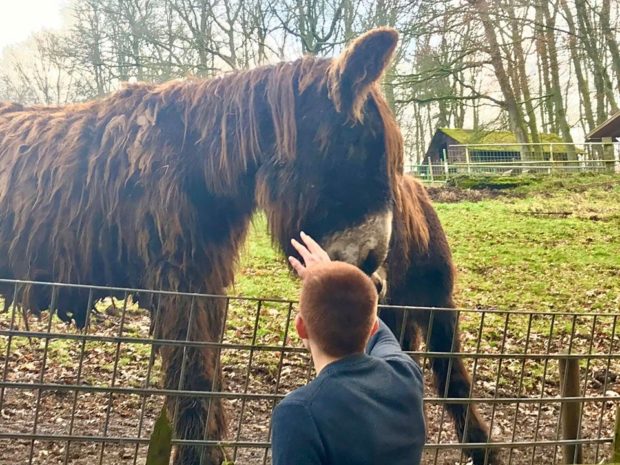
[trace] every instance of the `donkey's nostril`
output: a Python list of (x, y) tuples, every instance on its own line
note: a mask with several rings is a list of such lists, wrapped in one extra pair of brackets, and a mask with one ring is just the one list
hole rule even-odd
[(387, 283), (383, 277), (382, 277), (380, 272), (374, 272), (370, 277), (371, 280), (375, 287), (380, 300), (384, 298), (387, 292)]
[(378, 294), (381, 294), (383, 290), (383, 283), (381, 280), (377, 279), (373, 280)]
[(374, 250), (370, 250), (368, 254), (359, 267), (364, 272), (369, 275), (376, 271), (380, 264), (379, 263), (378, 256)]

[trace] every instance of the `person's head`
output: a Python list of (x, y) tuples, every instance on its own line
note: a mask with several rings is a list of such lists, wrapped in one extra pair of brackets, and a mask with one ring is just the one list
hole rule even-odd
[(301, 338), (309, 340), (310, 345), (331, 357), (339, 358), (356, 353), (363, 352), (369, 338), (377, 329), (377, 293), (375, 287), (369, 277), (356, 267), (342, 262), (320, 263), (309, 268), (304, 279), (300, 299), (300, 309), (296, 322), (296, 328)]

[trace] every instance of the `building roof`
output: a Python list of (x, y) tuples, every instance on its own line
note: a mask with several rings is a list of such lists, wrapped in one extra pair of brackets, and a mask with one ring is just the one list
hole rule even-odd
[[(442, 132), (447, 136), (455, 140), (460, 144), (474, 146), (473, 148), (482, 151), (520, 151), (516, 136), (513, 132), (507, 131), (477, 130), (470, 129), (448, 128), (438, 128), (437, 130)], [(539, 133), (539, 137), (542, 143), (553, 143), (553, 151), (559, 153), (566, 152), (567, 148), (563, 144), (563, 140), (559, 135), (552, 133)], [(550, 152), (550, 146), (542, 145), (542, 152)], [(495, 146), (491, 144), (502, 144)], [(503, 144), (514, 144), (516, 145), (505, 145)]]
[(586, 141), (599, 141), (603, 138), (620, 138), (620, 111), (613, 115), (607, 120), (603, 123), (590, 132), (587, 136)]

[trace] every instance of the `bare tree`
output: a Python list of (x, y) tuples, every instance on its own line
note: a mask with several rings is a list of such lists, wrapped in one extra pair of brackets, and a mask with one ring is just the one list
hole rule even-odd
[(568, 27), (568, 35), (567, 42), (570, 52), (573, 67), (574, 67), (577, 81), (577, 85), (581, 100), (582, 114), (585, 119), (586, 123), (585, 131), (593, 130), (596, 125), (594, 119), (590, 94), (590, 85), (584, 70), (583, 62), (584, 58), (578, 44), (577, 29), (574, 21), (573, 14), (566, 0), (560, 0), (560, 4)]
[(285, 33), (297, 38), (303, 53), (318, 55), (331, 52), (336, 45), (344, 44), (342, 21), (346, 6), (350, 9), (350, 0), (283, 0), (279, 2), (274, 2), (273, 7), (274, 13), (279, 20)]
[[(602, 7), (599, 15), (598, 15), (604, 40), (608, 48), (613, 66), (616, 76), (616, 88), (619, 93), (620, 91), (620, 51), (616, 34), (612, 28), (610, 23), (611, 13), (611, 4), (610, 0), (602, 0)], [(616, 8), (616, 19), (618, 14), (618, 8)]]
[(593, 73), (596, 95), (597, 108), (596, 109), (596, 124), (599, 124), (607, 118), (608, 114), (608, 104), (612, 111), (618, 111), (618, 106), (614, 95), (610, 77), (607, 71), (604, 60), (605, 54), (600, 48), (597, 41), (598, 29), (591, 19), (592, 10), (589, 10), (589, 4), (584, 0), (575, 0), (577, 16), (577, 20), (579, 27), (579, 35), (582, 44), (589, 59), (589, 65)]
[(531, 141), (535, 143), (540, 143), (539, 130), (536, 118), (536, 114), (528, 81), (526, 66), (526, 55), (523, 45), (524, 29), (525, 23), (522, 18), (528, 17), (529, 11), (528, 5), (525, 7), (521, 17), (517, 17), (514, 0), (508, 0), (505, 5), (505, 9), (509, 16), (510, 28), (510, 37), (514, 60), (513, 67), (513, 87), (517, 90), (522, 99), (527, 117), (527, 122)]
[(76, 100), (80, 98), (79, 76), (73, 60), (67, 55), (64, 38), (48, 32), (42, 32), (35, 35), (23, 46), (20, 54), (16, 49), (9, 57), (0, 75), (4, 89), (2, 93), (4, 98), (30, 103), (41, 103), (58, 105)]
[(489, 57), (495, 72), (496, 77), (504, 98), (503, 106), (507, 112), (512, 130), (515, 134), (517, 142), (524, 144), (528, 142), (524, 122), (523, 114), (512, 86), (502, 58), (501, 50), (494, 24), (492, 19), (490, 6), (486, 0), (468, 0), (476, 12), (484, 30), (487, 44), (484, 48)]
[(564, 140), (571, 141), (571, 128), (579, 127), (586, 132), (618, 108), (620, 77), (618, 34), (620, 4), (609, 0), (479, 0), (426, 2), (422, 0), (71, 0), (72, 20), (69, 33), (49, 34), (44, 41), (32, 41), (27, 52), (7, 56), (0, 70), (0, 96), (21, 101), (59, 103), (96, 97), (112, 91), (129, 78), (155, 82), (192, 75), (205, 76), (295, 57), (302, 53), (331, 56), (359, 34), (375, 26), (390, 25), (400, 31), (399, 49), (383, 83), (387, 99), (402, 123), (410, 152), (419, 159), (437, 126), (512, 129), (520, 142), (539, 141), (540, 131), (559, 132)]
[[(567, 142), (571, 143), (573, 142), (569, 124), (567, 120), (565, 107), (562, 96), (562, 90), (559, 77), (560, 71), (554, 31), (556, 27), (556, 20), (558, 9), (558, 0), (553, 0), (551, 3), (546, 0), (541, 0), (543, 14), (546, 24), (545, 35), (548, 47), (550, 71), (552, 86), (552, 93), (551, 97), (554, 103), (555, 116), (557, 121), (562, 138)], [(573, 160), (577, 157), (573, 147), (568, 145), (572, 149), (570, 155)], [(553, 10), (548, 9), (551, 6)]]

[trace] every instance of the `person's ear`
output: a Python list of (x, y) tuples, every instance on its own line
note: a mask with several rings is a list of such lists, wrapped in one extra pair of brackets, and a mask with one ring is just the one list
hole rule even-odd
[(307, 340), (308, 338), (307, 330), (303, 318), (299, 312), (296, 316), (295, 321), (295, 325), (297, 332), (299, 336), (302, 340)]
[(376, 334), (379, 329), (379, 322), (378, 318), (376, 318), (373, 325), (371, 329), (370, 336), (371, 337)]

